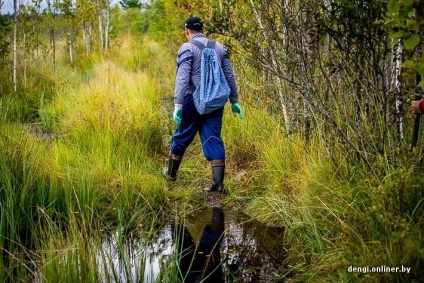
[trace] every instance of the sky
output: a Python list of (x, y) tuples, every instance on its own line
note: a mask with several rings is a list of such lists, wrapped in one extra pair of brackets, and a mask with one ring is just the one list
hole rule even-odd
[[(4, 15), (5, 14), (13, 14), (13, 0), (0, 0), (3, 4), (1, 7), (0, 14)], [(27, 3), (31, 3), (31, 1), (27, 0), (18, 0), (18, 3), (24, 4)], [(46, 0), (44, 0), (41, 2), (41, 6), (45, 8), (46, 6), (47, 8)], [(119, 0), (112, 0), (111, 2), (111, 6), (113, 6), (119, 2)]]
[(2, 4), (1, 9), (0, 11), (2, 15), (9, 13), (12, 13), (13, 11), (13, 3), (10, 2), (10, 0), (0, 0), (1, 1), (3, 5)]
[[(13, 14), (13, 0), (0, 0), (1, 1), (3, 5), (1, 7), (1, 13), (2, 15), (7, 14)], [(31, 1), (19, 0), (18, 0), (18, 4), (24, 4), (29, 2)], [(42, 1), (42, 6), (46, 6), (46, 4), (45, 0)]]

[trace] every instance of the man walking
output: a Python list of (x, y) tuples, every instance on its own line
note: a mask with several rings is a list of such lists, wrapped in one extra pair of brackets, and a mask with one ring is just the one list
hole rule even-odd
[[(173, 117), (178, 126), (172, 138), (171, 148), (168, 162), (168, 166), (164, 168), (163, 172), (167, 179), (171, 181), (176, 180), (177, 172), (186, 149), (194, 138), (198, 131), (200, 138), (204, 155), (211, 164), (212, 168), (212, 185), (204, 190), (224, 192), (225, 151), (223, 142), (221, 138), (222, 119), (223, 115), (224, 107), (219, 108), (211, 113), (203, 115), (199, 114), (194, 104), (193, 95), (195, 89), (199, 86), (201, 75), (201, 51), (193, 41), (197, 41), (206, 46), (209, 40), (203, 35), (203, 22), (197, 17), (189, 17), (185, 23), (185, 34), (188, 42), (184, 43), (180, 48), (177, 59), (177, 69), (176, 82), (174, 94), (174, 107)], [(242, 109), (238, 103), (238, 95), (232, 65), (224, 47), (220, 43), (215, 42), (214, 49), (219, 60), (226, 80), (230, 88), (229, 100), (230, 100), (232, 113), (244, 118)]]

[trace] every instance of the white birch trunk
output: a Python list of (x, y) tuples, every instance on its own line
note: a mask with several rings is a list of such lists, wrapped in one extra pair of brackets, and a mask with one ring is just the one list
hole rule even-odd
[(100, 5), (98, 0), (98, 15), (99, 33), (99, 38), (100, 50), (103, 50), (104, 46), (104, 36), (103, 31), (102, 14), (102, 9), (100, 9)]
[(83, 39), (85, 47), (86, 53), (86, 55), (89, 55), (91, 52), (91, 34), (92, 36), (91, 29), (91, 25), (87, 26), (86, 26), (84, 22), (83, 29)]
[(85, 23), (83, 23), (83, 28), (82, 32), (84, 47), (85, 47), (86, 55), (90, 54), (88, 52), (87, 41), (87, 37), (86, 32)]
[(106, 11), (106, 16), (105, 14), (106, 19), (105, 30), (105, 41), (104, 52), (106, 53), (108, 49), (109, 41), (109, 37), (110, 21), (110, 14), (108, 10), (104, 10)]
[(14, 18), (14, 27), (13, 46), (13, 78), (14, 92), (17, 92), (17, 46), (18, 26), (18, 4), (17, 0), (13, 0)]
[(46, 0), (49, 13), (50, 14), (52, 18), (51, 19), (52, 22), (49, 23), (50, 31), (50, 45), (52, 49), (52, 57), (53, 69), (55, 72), (56, 68), (56, 59), (55, 40), (54, 19), (54, 12), (52, 9), (52, 5), (50, 1), (51, 0)]
[(71, 65), (73, 65), (73, 45), (72, 32), (70, 31), (68, 31), (68, 38), (69, 50), (69, 54)]
[[(278, 95), (280, 100), (281, 108), (282, 106), (283, 117), (286, 129), (288, 132), (290, 129), (290, 124), (284, 97), (284, 95), (281, 88), (282, 84), (282, 83), (281, 79), (277, 76), (276, 75), (277, 87), (276, 85)], [(253, 0), (249, 0), (250, 3), (256, 18), (259, 26), (262, 31), (262, 34), (264, 38), (264, 40), (268, 41), (268, 37), (263, 24), (262, 21), (261, 17), (258, 12)], [(270, 43), (270, 55), (272, 63), (272, 66), (274, 70), (279, 70), (278, 65), (275, 57), (273, 48), (272, 47)]]
[[(23, 72), (24, 82), (24, 87), (26, 87), (27, 83), (27, 52), (24, 52), (23, 56), (24, 58), (24, 68)], [(26, 36), (27, 36), (26, 32), (24, 32), (23, 37), (23, 42), (24, 50), (27, 50), (26, 45)]]
[[(38, 68), (40, 65), (40, 50), (39, 52), (40, 46), (39, 41), (40, 27), (39, 23), (37, 23), (36, 30), (36, 63)], [(37, 4), (36, 8), (37, 12), (37, 14), (41, 14), (41, 4)]]
[(402, 141), (404, 137), (403, 134), (403, 124), (402, 113), (403, 105), (402, 92), (401, 71), (401, 67), (403, 56), (403, 45), (400, 39), (393, 49), (394, 57), (394, 61), (395, 67), (394, 65), (393, 80), (393, 85), (395, 94), (396, 106), (396, 114), (397, 128), (399, 136), (400, 141)]

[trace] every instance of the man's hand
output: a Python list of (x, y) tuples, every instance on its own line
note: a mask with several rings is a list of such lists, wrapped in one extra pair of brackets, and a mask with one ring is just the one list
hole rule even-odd
[(412, 114), (420, 114), (422, 113), (420, 107), (420, 102), (421, 104), (422, 100), (415, 100), (417, 101), (412, 101), (411, 104), (411, 110)]
[(244, 118), (244, 114), (242, 109), (240, 105), (236, 102), (236, 103), (231, 104), (231, 110), (234, 116), (238, 116), (236, 115), (239, 114), (239, 116), (242, 120)]
[(181, 121), (182, 111), (182, 105), (178, 104), (175, 104), (175, 106), (173, 114), (173, 118), (176, 124), (179, 125)]

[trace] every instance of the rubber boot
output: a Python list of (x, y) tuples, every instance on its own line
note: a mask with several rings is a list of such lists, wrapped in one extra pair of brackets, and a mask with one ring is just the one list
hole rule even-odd
[(179, 168), (180, 164), (183, 158), (178, 156), (172, 155), (171, 154), (168, 160), (168, 166), (163, 168), (162, 172), (168, 181), (175, 181), (177, 177), (177, 172)]
[(224, 187), (223, 180), (224, 182), (225, 163), (222, 161), (217, 161), (219, 162), (212, 163), (212, 184), (211, 186), (204, 189), (206, 192), (210, 192), (217, 191), (221, 193), (225, 192), (224, 191)]

